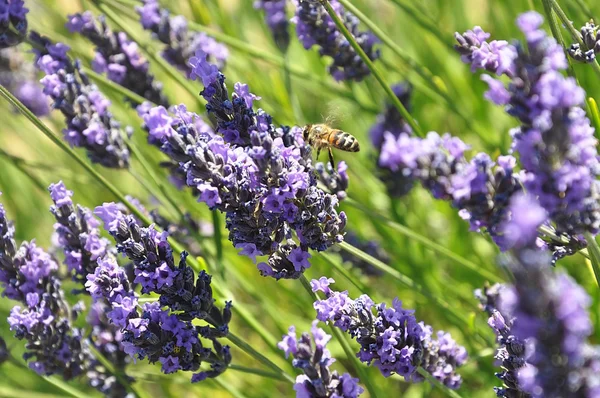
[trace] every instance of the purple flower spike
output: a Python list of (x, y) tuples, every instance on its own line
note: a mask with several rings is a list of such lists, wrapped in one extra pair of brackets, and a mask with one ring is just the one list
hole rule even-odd
[(30, 10), (24, 7), (24, 0), (0, 0), (0, 49), (2, 49), (17, 45), (25, 39), (27, 33), (28, 23), (26, 17), (26, 15)]
[(0, 83), (4, 86), (12, 93), (30, 110), (37, 116), (44, 116), (48, 114), (50, 110), (47, 98), (42, 91), (42, 87), (38, 81), (37, 72), (33, 64), (25, 60), (22, 52), (17, 48), (0, 49)]
[[(370, 70), (354, 50), (349, 43), (338, 29), (326, 10), (320, 2), (295, 0), (296, 13), (292, 20), (296, 25), (296, 30), (298, 37), (306, 49), (318, 45), (320, 56), (330, 56), (334, 61), (329, 67), (329, 72), (336, 81), (350, 80), (359, 81), (370, 74)], [(346, 11), (337, 0), (330, 0), (331, 5), (361, 47), (371, 60), (377, 60), (380, 56), (380, 51), (373, 48), (379, 41), (372, 32), (362, 32), (358, 30), (359, 20), (352, 14)]]
[(265, 20), (273, 36), (275, 42), (279, 49), (285, 52), (289, 46), (290, 40), (290, 36), (288, 28), (289, 22), (286, 13), (286, 6), (287, 2), (284, 0), (258, 0), (254, 2), (254, 7), (257, 9), (262, 9), (265, 14)]
[(447, 333), (438, 332), (434, 340), (432, 328), (422, 322), (417, 323), (413, 310), (403, 309), (401, 301), (395, 298), (390, 308), (385, 303), (375, 304), (366, 294), (353, 301), (346, 292), (338, 292), (330, 289), (329, 284), (334, 283), (332, 279), (322, 278), (311, 282), (313, 291), (324, 291), (327, 298), (314, 302), (318, 320), (331, 323), (354, 338), (361, 346), (357, 356), (363, 362), (377, 367), (386, 378), (394, 374), (402, 375), (407, 381), (418, 382), (425, 380), (417, 372), (417, 367), (421, 366), (434, 377), (449, 388), (456, 389), (460, 387), (461, 377), (454, 372), (467, 361), (466, 349), (460, 346)]
[(157, 0), (144, 0), (144, 5), (136, 7), (136, 10), (140, 16), (140, 21), (144, 29), (151, 31), (153, 36), (165, 45), (162, 56), (170, 63), (185, 73), (189, 77), (193, 76), (189, 60), (200, 50), (206, 53), (212, 62), (216, 63), (219, 68), (223, 68), (229, 55), (227, 47), (202, 32), (193, 32), (188, 29), (188, 24), (183, 16), (177, 16), (173, 17), (167, 9), (161, 9)]
[[(72, 31), (76, 31), (90, 40), (96, 47), (96, 57), (93, 64), (96, 73), (107, 73), (108, 78), (148, 100), (160, 105), (169, 106), (168, 100), (162, 91), (162, 85), (155, 81), (154, 77), (149, 71), (149, 64), (139, 51), (136, 43), (130, 40), (124, 32), (113, 32), (108, 26), (103, 15), (95, 19), (90, 11), (70, 15), (66, 26)], [(128, 98), (126, 100), (136, 106), (141, 104)]]
[(107, 109), (110, 103), (98, 90), (96, 86), (91, 84), (86, 75), (82, 72), (78, 61), (73, 62), (67, 57), (68, 46), (60, 43), (54, 44), (49, 40), (32, 31), (31, 40), (38, 44), (35, 63), (46, 75), (41, 81), (44, 88), (43, 92), (53, 100), (53, 107), (60, 110), (65, 117), (67, 126), (63, 131), (65, 140), (72, 146), (83, 147), (87, 150), (88, 157), (94, 162), (110, 168), (127, 168), (129, 164), (129, 152), (124, 140), (127, 135), (121, 129), (120, 123), (114, 119)]
[(340, 375), (335, 371), (330, 371), (329, 366), (335, 361), (326, 346), (332, 337), (316, 326), (319, 321), (314, 321), (311, 330), (311, 334), (304, 332), (298, 340), (295, 331), (295, 326), (290, 326), (288, 334), (283, 336), (283, 340), (277, 346), (284, 351), (287, 357), (293, 356), (293, 366), (303, 370), (304, 374), (297, 376), (294, 388), (297, 397), (323, 397), (356, 398), (365, 390), (358, 385), (358, 379), (352, 377), (347, 373)]
[[(145, 109), (143, 117), (152, 142), (171, 158), (175, 175), (184, 177), (183, 181), (196, 192), (199, 201), (206, 203), (211, 208), (226, 213), (226, 225), (230, 232), (229, 237), (235, 247), (239, 248), (255, 262), (257, 256), (270, 256), (266, 262), (260, 262), (257, 266), (262, 275), (277, 278), (297, 278), (310, 266), (308, 249), (322, 251), (341, 241), (346, 221), (345, 213), (336, 211), (338, 198), (318, 188), (312, 163), (310, 147), (303, 142), (301, 128), (275, 127), (270, 116), (260, 109), (256, 111), (250, 107), (258, 98), (242, 83), (236, 84), (234, 93), (230, 96), (225, 81), (225, 77), (215, 66), (207, 61), (206, 54), (200, 51), (190, 62), (193, 68), (193, 74), (207, 84), (201, 94), (208, 102), (206, 110), (217, 119), (215, 132), (190, 126), (190, 121), (196, 116), (179, 108), (173, 109), (174, 117), (164, 113), (164, 109)], [(347, 176), (341, 164), (339, 179), (339, 185), (347, 184)]]

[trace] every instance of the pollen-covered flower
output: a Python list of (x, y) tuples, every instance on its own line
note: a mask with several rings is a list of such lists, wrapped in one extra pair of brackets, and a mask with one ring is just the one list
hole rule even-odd
[(100, 223), (89, 209), (78, 205), (74, 205), (71, 199), (73, 192), (66, 189), (64, 182), (60, 181), (49, 186), (50, 195), (55, 204), (49, 209), (55, 217), (57, 222), (54, 226), (55, 231), (58, 237), (58, 243), (62, 248), (65, 255), (65, 263), (72, 274), (74, 280), (84, 283), (88, 274), (93, 273), (97, 265), (97, 260), (107, 255), (109, 243), (107, 239), (101, 237), (99, 227)]
[(289, 24), (286, 12), (286, 8), (287, 0), (257, 0), (253, 3), (255, 8), (264, 10), (265, 18), (266, 22), (270, 29), (275, 42), (281, 51), (286, 51), (290, 42), (290, 36), (288, 28)]
[(466, 363), (467, 355), (465, 348), (457, 344), (447, 333), (440, 331), (434, 335), (432, 328), (422, 322), (417, 323), (413, 310), (404, 309), (400, 300), (395, 297), (391, 308), (384, 303), (376, 304), (366, 294), (353, 301), (346, 292), (337, 292), (328, 287), (334, 280), (323, 277), (318, 280), (312, 280), (311, 285), (314, 292), (322, 291), (327, 298), (314, 302), (318, 320), (331, 323), (354, 338), (361, 346), (357, 356), (361, 361), (378, 368), (386, 378), (394, 374), (402, 375), (407, 381), (421, 382), (424, 378), (417, 373), (417, 367), (421, 366), (434, 377), (451, 389), (457, 389), (462, 381), (455, 369)]
[[(332, 57), (333, 61), (329, 68), (329, 72), (336, 81), (351, 80), (359, 81), (370, 74), (369, 69), (344, 36), (337, 28), (333, 20), (319, 1), (311, 1), (293, 0), (297, 10), (291, 21), (296, 24), (296, 32), (305, 49), (309, 49), (314, 46), (318, 46), (320, 55)], [(375, 60), (380, 57), (380, 50), (373, 48), (379, 41), (372, 32), (362, 32), (358, 29), (359, 21), (354, 15), (346, 11), (337, 0), (330, 0), (329, 2), (344, 24), (370, 59)]]
[(17, 45), (24, 40), (27, 34), (27, 30), (28, 24), (26, 15), (30, 10), (24, 6), (24, 0), (0, 0), (0, 49)]
[(37, 116), (43, 116), (49, 113), (50, 110), (47, 98), (42, 91), (42, 87), (38, 81), (37, 72), (32, 62), (27, 62), (21, 50), (17, 47), (13, 47), (0, 50), (0, 84), (7, 88), (13, 94), (30, 110)]
[(229, 52), (226, 46), (202, 32), (193, 32), (188, 29), (188, 23), (184, 16), (171, 16), (167, 9), (161, 8), (157, 0), (143, 0), (143, 6), (137, 6), (136, 10), (140, 16), (140, 21), (144, 29), (149, 30), (154, 34), (152, 35), (166, 45), (162, 54), (167, 61), (181, 70), (189, 77), (191, 72), (191, 68), (189, 64), (189, 60), (199, 48), (206, 53), (220, 68), (224, 67), (226, 61), (229, 55)]
[(328, 369), (335, 360), (326, 346), (332, 337), (322, 329), (317, 327), (318, 321), (314, 321), (311, 330), (311, 334), (304, 332), (298, 340), (295, 327), (291, 326), (288, 333), (277, 346), (285, 352), (286, 357), (293, 356), (293, 366), (302, 370), (304, 374), (297, 376), (294, 388), (297, 398), (306, 397), (310, 398), (314, 397), (325, 398), (333, 397), (344, 398), (356, 398), (365, 390), (357, 384), (359, 380), (346, 373), (340, 375), (335, 371)]
[(31, 36), (32, 41), (38, 45), (34, 51), (36, 55), (36, 65), (46, 75), (41, 81), (44, 93), (53, 100), (53, 107), (60, 110), (65, 117), (67, 126), (63, 131), (65, 140), (72, 146), (86, 148), (89, 159), (106, 167), (117, 168), (126, 168), (129, 164), (129, 152), (124, 141), (125, 134), (121, 128), (120, 123), (116, 121), (108, 110), (111, 103), (102, 94), (95, 85), (91, 84), (86, 75), (82, 72), (78, 61), (72, 62), (67, 55), (69, 47), (61, 43), (54, 44), (46, 38), (32, 31)]
[[(95, 21), (91, 12), (87, 12), (70, 15), (66, 25), (70, 32), (78, 32), (90, 40), (96, 47), (96, 54), (91, 67), (98, 73), (105, 73), (109, 79), (145, 98), (157, 104), (168, 106), (168, 100), (162, 91), (162, 85), (155, 81), (154, 77), (149, 71), (149, 63), (139, 51), (137, 43), (130, 40), (124, 32), (113, 32), (106, 23), (104, 16), (100, 16)], [(140, 105), (135, 100), (126, 99), (135, 106)]]
[(205, 86), (201, 94), (208, 102), (206, 111), (216, 119), (216, 133), (190, 128), (190, 121), (196, 115), (176, 112), (173, 117), (163, 108), (153, 108), (144, 118), (150, 136), (162, 142), (161, 149), (186, 172), (186, 184), (197, 190), (199, 201), (206, 203), (209, 207), (226, 213), (226, 225), (230, 232), (229, 237), (236, 248), (242, 249), (242, 254), (251, 253), (251, 257), (268, 255), (269, 259), (257, 266), (263, 275), (278, 278), (298, 278), (309, 265), (308, 249), (323, 251), (341, 240), (346, 216), (336, 211), (338, 198), (319, 189), (312, 164), (310, 147), (304, 144), (300, 128), (274, 127), (270, 115), (261, 110), (253, 111), (252, 104), (260, 98), (251, 93), (245, 84), (237, 83), (230, 98), (223, 76), (216, 66), (207, 62), (205, 53), (200, 52), (191, 61), (194, 76), (200, 78)]

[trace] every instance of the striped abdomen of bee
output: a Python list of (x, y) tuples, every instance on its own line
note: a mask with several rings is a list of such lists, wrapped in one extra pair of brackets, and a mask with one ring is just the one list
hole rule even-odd
[(337, 129), (333, 129), (330, 133), (327, 139), (331, 146), (344, 151), (353, 152), (357, 152), (361, 149), (358, 141), (355, 137), (348, 133)]

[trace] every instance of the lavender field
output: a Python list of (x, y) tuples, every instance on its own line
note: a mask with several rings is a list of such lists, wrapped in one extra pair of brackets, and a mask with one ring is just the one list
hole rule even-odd
[(174, 397), (297, 398), (414, 397), (600, 397), (600, 187), (600, 109), (600, 26), (600, 4), (591, 0), (175, 0), (0, 0), (0, 397)]

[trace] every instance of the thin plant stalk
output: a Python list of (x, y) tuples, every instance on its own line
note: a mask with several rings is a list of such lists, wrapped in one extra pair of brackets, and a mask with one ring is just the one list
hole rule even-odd
[(110, 374), (114, 376), (118, 381), (129, 393), (133, 393), (136, 397), (143, 398), (148, 398), (150, 397), (146, 392), (141, 389), (137, 383), (132, 383), (127, 380), (127, 376), (122, 372), (118, 371), (108, 359), (97, 350), (94, 346), (90, 345), (90, 350), (93, 354), (96, 359), (103, 365)]
[(589, 251), (590, 255), (590, 260), (592, 267), (594, 276), (597, 284), (600, 289), (600, 247), (597, 242), (594, 236), (591, 233), (587, 232), (584, 235), (588, 244)]
[[(345, 352), (347, 359), (351, 362), (354, 369), (358, 375), (360, 382), (363, 382), (371, 398), (377, 398), (378, 394), (378, 389), (372, 382), (367, 373), (365, 366), (360, 362), (355, 353), (350, 346), (344, 334), (337, 328), (330, 323), (329, 327), (332, 333)], [(300, 281), (302, 285), (311, 298), (313, 302), (319, 299), (318, 295), (314, 292), (313, 292), (309, 282), (306, 277), (302, 274)]]
[(328, 0), (318, 0), (325, 8), (337, 27), (344, 36), (372, 73), (388, 96), (391, 103), (396, 107), (400, 114), (411, 127), (414, 133), (422, 138), (424, 134), (420, 127), (401, 102), (396, 96), (375, 65), (360, 46), (356, 40), (348, 30), (329, 2)]

